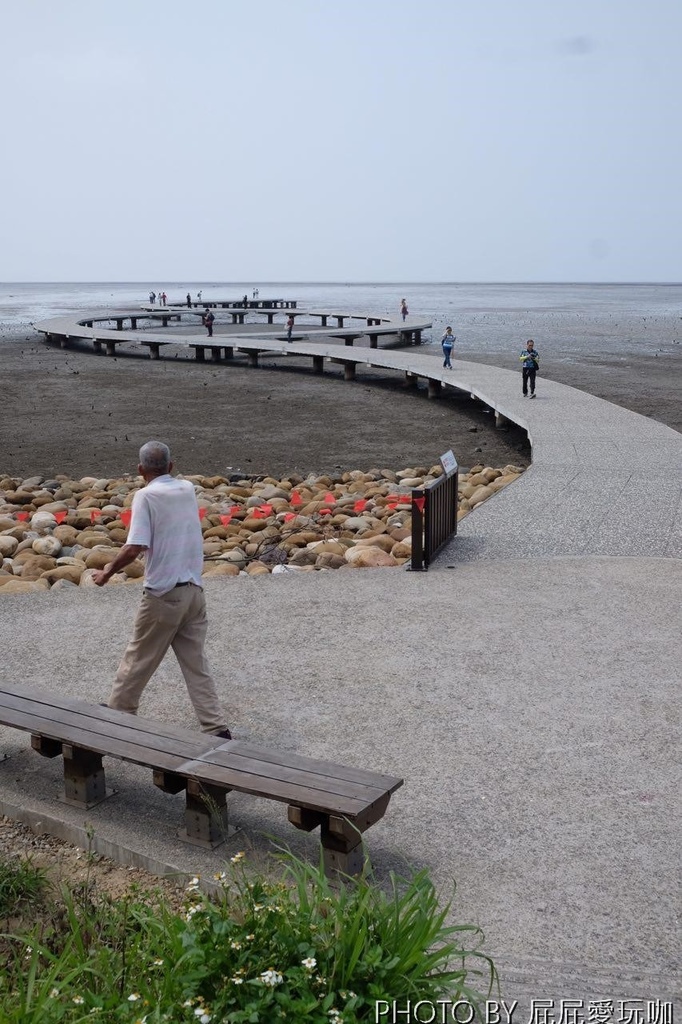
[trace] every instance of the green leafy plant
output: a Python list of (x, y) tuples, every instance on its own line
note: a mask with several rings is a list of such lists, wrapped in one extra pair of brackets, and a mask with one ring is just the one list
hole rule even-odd
[(263, 877), (247, 869), (244, 854), (236, 854), (214, 883), (212, 896), (203, 892), (198, 877), (188, 885), (183, 912), (174, 912), (155, 895), (133, 889), (122, 901), (98, 896), (94, 890), (75, 895), (66, 891), (50, 919), (26, 934), (1, 937), (10, 953), (8, 969), (0, 979), (0, 1020), (29, 1024), (84, 1021), (210, 1024), (285, 1021), (295, 1024), (341, 1024), (374, 1020), (376, 1000), (466, 999), (477, 1005), (496, 982), (495, 965), (481, 950), (482, 934), (470, 925), (448, 925), (450, 906), (440, 907), (435, 888), (424, 870), (407, 879), (393, 875), (381, 886), (368, 873), (332, 886), (321, 865), (311, 865), (280, 849), (274, 877)]

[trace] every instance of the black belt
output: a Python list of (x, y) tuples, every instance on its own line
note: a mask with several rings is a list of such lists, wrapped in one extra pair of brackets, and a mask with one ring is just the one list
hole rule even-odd
[(191, 585), (192, 581), (182, 581), (184, 582), (180, 582), (176, 583), (175, 587), (184, 587), (190, 585)]

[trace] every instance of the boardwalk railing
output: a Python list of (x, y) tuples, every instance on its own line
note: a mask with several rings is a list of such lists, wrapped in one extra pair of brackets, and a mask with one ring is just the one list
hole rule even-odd
[(455, 466), (425, 488), (412, 490), (412, 516), (411, 525), (412, 531), (411, 562), (408, 568), (412, 571), (427, 571), (430, 563), (437, 553), (457, 533), (458, 481), (458, 468), (456, 462)]

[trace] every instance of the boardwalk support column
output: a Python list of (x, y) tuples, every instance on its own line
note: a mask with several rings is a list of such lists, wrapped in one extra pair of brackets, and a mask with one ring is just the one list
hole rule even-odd
[(344, 362), (344, 379), (347, 381), (351, 381), (355, 380), (356, 376), (356, 362)]
[(418, 375), (414, 373), (409, 371), (405, 371), (405, 382), (407, 387), (415, 389), (418, 387), (419, 377)]
[(495, 425), (497, 429), (505, 428), (509, 425), (509, 421), (507, 417), (500, 413), (501, 412), (495, 411)]
[(254, 367), (258, 367), (259, 363), (259, 351), (255, 350), (247, 353), (249, 366)]
[(439, 398), (441, 394), (442, 385), (440, 380), (428, 379), (428, 399), (434, 399)]
[(109, 356), (115, 356), (116, 350), (116, 343), (112, 341), (108, 340), (105, 342), (106, 348), (106, 354)]
[(160, 345), (157, 343), (152, 343), (148, 343), (150, 355), (150, 359), (158, 360), (160, 353)]
[(313, 361), (313, 367), (314, 373), (319, 374), (323, 374), (324, 364), (324, 357), (320, 355), (316, 355), (312, 357)]

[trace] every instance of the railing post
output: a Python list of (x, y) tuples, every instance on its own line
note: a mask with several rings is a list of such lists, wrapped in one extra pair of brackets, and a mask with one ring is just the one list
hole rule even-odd
[(409, 571), (427, 571), (424, 562), (424, 513), (426, 501), (426, 493), (423, 489), (412, 490), (411, 515), (411, 561)]

